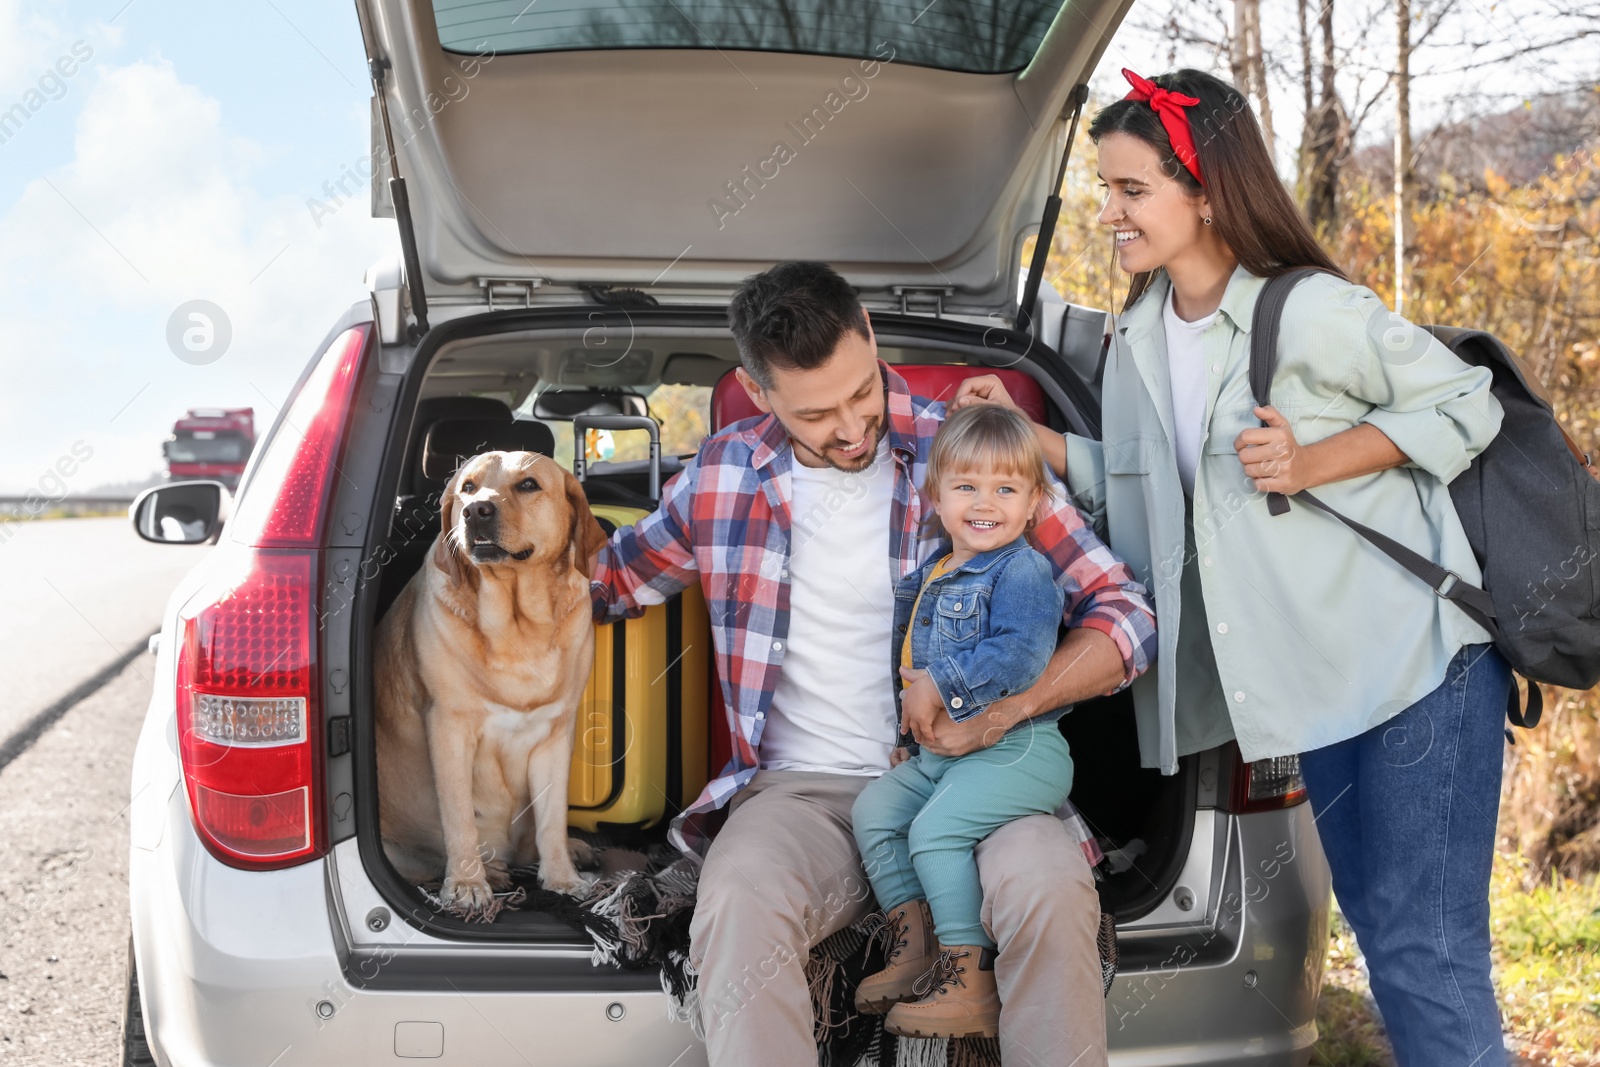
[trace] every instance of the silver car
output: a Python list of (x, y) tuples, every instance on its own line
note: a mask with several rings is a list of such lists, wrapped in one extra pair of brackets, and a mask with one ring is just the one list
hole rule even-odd
[[(440, 418), (511, 417), (549, 423), (568, 441), (574, 413), (657, 414), (680, 434), (715, 429), (714, 386), (737, 362), (724, 312), (739, 279), (782, 258), (826, 259), (857, 285), (889, 363), (946, 365), (959, 375), (1010, 366), (1039, 383), (1057, 427), (1095, 435), (1106, 314), (1050, 298), (1020, 316), (1018, 263), (1058, 174), (1078, 87), (1094, 67), (1130, 0), (903, 3), (880, 0), (629, 0), (552, 5), (449, 0), (357, 0), (374, 85), (372, 210), (397, 220), (404, 255), (369, 272), (370, 295), (332, 327), (233, 495), (214, 482), (159, 486), (134, 505), (135, 526), (149, 540), (220, 541), (171, 598), (159, 640), (156, 685), (133, 765), (130, 882), (132, 920), (123, 1062), (169, 1066), (374, 1063), (427, 1058), (485, 1064), (702, 1065), (704, 1048), (670, 1012), (657, 975), (591, 966), (589, 946), (565, 924), (531, 911), (470, 925), (439, 913), (388, 865), (377, 837), (371, 681), (374, 621), (419, 564), (437, 528), (437, 484), (422, 467), (425, 433)], [(1073, 799), (1111, 857), (1101, 903), (1117, 917), (1120, 969), (1105, 1006), (1114, 1064), (1307, 1063), (1327, 933), (1329, 880), (1294, 758), (1244, 765), (1230, 746), (1185, 759), (1174, 777), (1141, 768), (1130, 706), (1121, 695), (1081, 706), (1062, 721), (1078, 763)], [(624, 500), (648, 494), (643, 468), (623, 453), (587, 472), (590, 486)]]

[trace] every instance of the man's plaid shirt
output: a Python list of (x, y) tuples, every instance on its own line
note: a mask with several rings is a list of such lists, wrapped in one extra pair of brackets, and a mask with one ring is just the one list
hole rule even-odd
[[(635, 617), (699, 579), (709, 608), (717, 671), (732, 730), (732, 760), (671, 827), (671, 838), (686, 853), (703, 858), (710, 840), (706, 817), (751, 780), (759, 766), (759, 747), (785, 651), (789, 622), (792, 447), (779, 420), (770, 415), (738, 422), (705, 439), (696, 457), (665, 486), (659, 509), (631, 527), (619, 529), (601, 552), (592, 586), (596, 621)], [(1125, 665), (1124, 686), (1149, 667), (1157, 651), (1154, 616), (1144, 588), (1093, 531), (1062, 491), (1028, 536), (1032, 544), (1049, 559), (1066, 594), (1064, 624), (1101, 630), (1115, 642)], [(932, 439), (945, 416), (944, 403), (912, 396), (903, 378), (881, 363), (886, 380), (889, 446), (896, 469), (890, 524), (890, 551), (897, 577), (913, 571), (937, 543), (920, 536), (924, 518), (934, 509), (920, 494)], [(1095, 859), (1092, 840), (1085, 849)]]

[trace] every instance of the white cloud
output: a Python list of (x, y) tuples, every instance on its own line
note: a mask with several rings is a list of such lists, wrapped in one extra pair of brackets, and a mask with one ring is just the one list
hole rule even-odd
[(55, 20), (39, 13), (36, 6), (25, 12), (22, 0), (0, 0), (0, 102), (0, 110), (11, 107), (29, 89), (38, 88), (38, 79), (52, 70), (59, 59), (71, 55), (73, 43), (83, 41), (96, 56), (120, 42), (122, 35), (120, 28), (98, 20), (68, 32)]
[(0, 0), (0, 93), (9, 98), (27, 84), (33, 82), (41, 68), (56, 58), (48, 49), (60, 39), (60, 35), (52, 21), (34, 13), (24, 14), (20, 0)]
[[(169, 63), (158, 60), (99, 68), (78, 117), (73, 160), (29, 183), (0, 225), (0, 403), (7, 447), (0, 449), (0, 487), (25, 488), (76, 439), (96, 449), (74, 489), (146, 473), (160, 464), (159, 442), (186, 406), (254, 405), (265, 424), (337, 315), (364, 295), (364, 266), (395, 249), (393, 222), (368, 218), (364, 203), (354, 203), (315, 226), (304, 204), (331, 175), (320, 175), (299, 194), (264, 195), (251, 181), (263, 150), (251, 138), (228, 129), (219, 102), (179, 78)], [(178, 303), (197, 298), (216, 302), (231, 320), (233, 339), (227, 354), (213, 364), (197, 367), (178, 360), (165, 344), (166, 320)], [(352, 123), (352, 159), (359, 155), (364, 124)]]

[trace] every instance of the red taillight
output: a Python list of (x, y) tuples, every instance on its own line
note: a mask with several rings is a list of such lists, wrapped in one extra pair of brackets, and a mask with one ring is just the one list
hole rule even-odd
[(305, 853), (311, 839), (306, 830), (311, 822), (309, 787), (301, 787), (273, 794), (239, 796), (196, 785), (191, 793), (197, 823), (206, 828), (214, 847), (220, 847), (233, 854), (271, 860), (295, 860)]
[(203, 843), (223, 862), (250, 870), (287, 867), (321, 855), (326, 848), (322, 729), (316, 617), (322, 537), (340, 450), (369, 329), (359, 326), (340, 335), (320, 359), (291, 404), (230, 524), (230, 542), (218, 548), (216, 577), (181, 610), (176, 700), (179, 746), (191, 816)]
[(191, 813), (200, 835), (214, 854), (231, 865), (257, 868), (287, 866), (320, 854), (323, 849), (320, 728), (313, 601), (317, 588), (316, 553), (222, 549), (233, 557), (238, 569), (212, 585), (180, 614), (182, 640), (178, 663), (177, 713), (180, 750)]
[(1281, 756), (1248, 763), (1241, 759), (1236, 746), (1230, 744), (1229, 749), (1233, 757), (1229, 810), (1236, 814), (1283, 809), (1304, 802), (1306, 795), (1298, 755)]
[(266, 453), (262, 456), (248, 491), (229, 523), (231, 537), (238, 542), (259, 547), (317, 547), (320, 543), (327, 509), (326, 502), (337, 468), (338, 453), (369, 329), (363, 326), (344, 331), (329, 347), (285, 413)]

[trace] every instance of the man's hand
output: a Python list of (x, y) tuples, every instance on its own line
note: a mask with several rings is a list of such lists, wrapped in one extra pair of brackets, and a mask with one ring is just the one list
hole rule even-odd
[(901, 667), (900, 673), (906, 684), (901, 696), (902, 719), (900, 725), (901, 735), (909, 732), (918, 743), (925, 743), (934, 721), (941, 716), (948, 718), (936, 686), (924, 670)]
[(1040, 679), (1030, 688), (989, 704), (982, 712), (957, 724), (944, 712), (934, 718), (920, 743), (932, 754), (951, 758), (995, 745), (1009, 728), (1043, 712), (1114, 691), (1124, 678), (1123, 659), (1111, 637), (1097, 629), (1082, 627), (1069, 630)]
[(961, 383), (956, 394), (949, 404), (949, 410), (953, 412), (973, 404), (993, 404), (1021, 412), (1019, 407), (1014, 402), (998, 377), (994, 375), (981, 375), (966, 378)]
[(921, 742), (924, 749), (932, 754), (945, 757), (957, 757), (987, 748), (997, 743), (1009, 728), (1021, 719), (1010, 715), (1003, 699), (991, 705), (977, 714), (958, 723), (944, 713), (935, 719), (925, 739)]
[(941, 698), (925, 671), (901, 669), (908, 686), (902, 694), (902, 731), (909, 729), (925, 750), (939, 756), (954, 757), (993, 746), (1011, 726), (1043, 712), (1111, 692), (1124, 680), (1124, 661), (1114, 641), (1104, 632), (1086, 626), (1069, 630), (1040, 679), (1027, 690), (993, 702), (980, 713), (956, 724), (944, 709)]
[(908, 684), (902, 695), (902, 732), (909, 730), (916, 741), (932, 754), (949, 757), (964, 755), (994, 745), (1011, 725), (1025, 717), (1020, 703), (1012, 699), (997, 701), (980, 713), (958, 723), (950, 717), (935, 686), (924, 670), (901, 668), (901, 675)]

